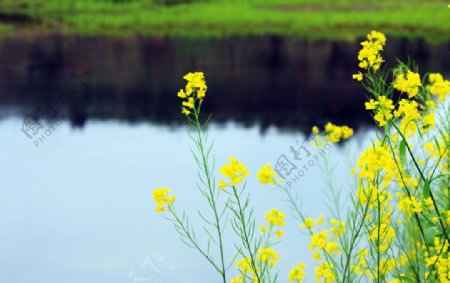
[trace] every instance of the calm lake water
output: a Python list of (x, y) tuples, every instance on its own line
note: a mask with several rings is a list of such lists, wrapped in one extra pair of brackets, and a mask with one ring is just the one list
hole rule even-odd
[[(169, 186), (177, 196), (177, 207), (191, 215), (195, 226), (196, 210), (208, 211), (196, 188), (196, 170), (189, 150), (191, 146), (176, 95), (177, 90), (183, 86), (182, 75), (192, 69), (206, 72), (209, 88), (204, 110), (214, 114), (209, 136), (215, 140), (215, 155), (217, 164), (224, 164), (229, 156), (239, 157), (253, 174), (248, 186), (259, 222), (263, 222), (264, 212), (274, 207), (285, 209), (282, 195), (258, 184), (254, 175), (261, 166), (268, 162), (274, 163), (283, 154), (289, 157), (290, 147), (306, 139), (311, 125), (330, 121), (349, 124), (357, 129), (355, 137), (340, 147), (333, 146), (328, 152), (335, 175), (336, 190), (351, 190), (350, 166), (360, 151), (369, 144), (373, 132), (368, 115), (363, 111), (364, 91), (351, 77), (356, 65), (357, 42), (304, 42), (283, 38), (240, 38), (205, 40), (153, 38), (64, 38), (55, 36), (41, 39), (6, 39), (0, 41), (0, 231), (0, 267), (1, 281), (50, 283), (69, 282), (218, 282), (216, 274), (199, 255), (183, 245), (168, 222), (154, 212), (155, 206), (150, 196), (154, 187)], [(417, 61), (423, 72), (431, 70), (450, 74), (448, 44), (432, 46), (424, 42), (393, 39), (387, 44), (387, 61), (392, 62), (397, 54), (408, 54)], [(320, 164), (315, 163), (292, 187), (301, 197), (305, 213), (317, 217), (321, 211), (327, 212)], [(284, 281), (288, 270), (300, 260), (310, 263), (306, 236), (299, 232), (297, 221), (288, 215), (285, 238), (277, 247), (283, 260), (280, 265), (280, 281)], [(30, 119), (40, 126), (38, 133), (23, 130)], [(228, 228), (227, 245), (232, 248), (232, 232)]]

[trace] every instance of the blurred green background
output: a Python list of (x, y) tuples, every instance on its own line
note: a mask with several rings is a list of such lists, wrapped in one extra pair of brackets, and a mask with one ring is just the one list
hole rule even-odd
[(217, 37), (229, 35), (264, 35), (268, 34), (289, 36), (307, 39), (352, 39), (356, 36), (364, 35), (369, 29), (380, 29), (389, 35), (408, 37), (422, 37), (432, 41), (446, 41), (450, 36), (450, 11), (447, 7), (448, 1), (438, 0), (419, 1), (409, 0), (327, 0), (323, 1), (303, 0), (120, 0), (2, 0), (0, 6), (0, 31), (5, 35), (17, 32), (59, 32), (83, 35), (166, 35), (192, 37), (200, 36)]

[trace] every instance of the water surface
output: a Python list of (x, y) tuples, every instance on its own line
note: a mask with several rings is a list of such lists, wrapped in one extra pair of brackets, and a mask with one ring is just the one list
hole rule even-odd
[[(8, 282), (134, 282), (130, 278), (141, 277), (150, 282), (218, 282), (215, 273), (199, 255), (183, 245), (178, 239), (170, 223), (154, 212), (155, 206), (150, 196), (154, 187), (169, 186), (177, 196), (177, 209), (187, 211), (201, 232), (201, 225), (196, 220), (196, 210), (209, 211), (196, 188), (195, 163), (189, 152), (191, 145), (184, 126), (173, 131), (170, 127), (140, 123), (132, 126), (120, 121), (92, 121), (82, 130), (72, 128), (68, 122), (62, 122), (50, 136), (38, 148), (19, 131), (21, 119), (8, 119), (0, 122), (2, 157), (0, 169), (3, 173), (0, 194), (0, 221), (2, 228), (0, 235), (0, 264), (4, 280)], [(257, 127), (244, 128), (233, 124), (223, 126), (212, 126), (209, 134), (215, 141), (217, 164), (224, 164), (229, 156), (235, 156), (245, 163), (252, 173), (248, 186), (258, 223), (263, 224), (263, 213), (274, 207), (285, 209), (282, 195), (258, 184), (254, 175), (259, 167), (268, 162), (274, 163), (281, 154), (289, 154), (291, 145), (305, 137), (298, 133), (287, 133), (271, 128), (262, 137)], [(292, 187), (301, 196), (305, 213), (318, 217), (320, 211), (326, 211), (320, 166), (315, 163)], [(284, 260), (280, 265), (283, 277), (298, 259), (309, 262), (306, 236), (298, 231), (298, 222), (288, 214), (286, 232), (283, 242), (277, 248)], [(348, 162), (342, 149), (333, 146), (329, 153), (340, 184), (339, 190), (349, 189), (350, 178)], [(355, 154), (368, 140), (362, 133), (344, 147)], [(227, 246), (231, 250), (232, 230), (229, 226), (226, 234)], [(199, 238), (204, 240), (204, 234), (200, 232)]]

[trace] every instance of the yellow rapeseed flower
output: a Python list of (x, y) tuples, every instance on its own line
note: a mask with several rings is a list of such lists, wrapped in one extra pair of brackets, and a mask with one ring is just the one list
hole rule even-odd
[(228, 183), (224, 181), (219, 181), (218, 184), (218, 188), (221, 189), (225, 189), (228, 185)]
[(285, 231), (280, 230), (276, 230), (274, 234), (279, 238), (281, 238), (283, 236), (284, 232)]
[(380, 32), (374, 31), (375, 30), (371, 31), (367, 36), (368, 40), (380, 42), (379, 43), (384, 46), (386, 43), (386, 38), (384, 34)]
[(173, 204), (175, 200), (175, 196), (171, 195), (169, 195), (170, 189), (166, 187), (161, 187), (163, 188), (156, 188), (153, 192), (152, 196), (155, 201), (157, 205), (156, 212), (160, 213), (165, 211), (166, 210), (166, 206), (172, 205)]
[(250, 175), (250, 173), (247, 169), (244, 164), (240, 163), (236, 158), (232, 157), (229, 158), (230, 163), (226, 164), (223, 165), (220, 169), (220, 173), (226, 177), (228, 177), (232, 186), (234, 186), (244, 181), (244, 178), (249, 175)]
[(408, 98), (411, 98), (417, 95), (419, 88), (422, 84), (421, 83), (420, 75), (417, 73), (408, 70), (406, 75), (402, 73), (398, 74), (395, 80), (394, 84), (394, 88), (400, 91), (408, 94)]
[(409, 217), (414, 213), (421, 213), (423, 209), (422, 207), (422, 203), (414, 196), (408, 197), (407, 195), (403, 193), (396, 193), (399, 198), (398, 206), (398, 210), (404, 213)]
[(432, 197), (429, 197), (423, 200), (423, 205), (430, 210), (434, 210), (434, 204), (432, 199), (430, 198)]
[(302, 262), (299, 262), (296, 267), (292, 269), (289, 273), (288, 280), (290, 282), (294, 281), (296, 283), (302, 283), (304, 282), (304, 278), (306, 274), (304, 270), (306, 268), (306, 264)]
[(336, 242), (330, 241), (331, 242), (327, 242), (325, 246), (325, 251), (329, 254), (338, 254), (340, 253), (340, 249), (338, 244)]
[(324, 249), (326, 245), (328, 237), (328, 231), (325, 230), (318, 233), (313, 234), (311, 238), (310, 246), (310, 250)]
[(333, 274), (334, 266), (332, 263), (329, 263), (325, 261), (323, 261), (320, 265), (315, 268), (315, 281), (318, 282), (335, 282), (335, 275)]
[(320, 253), (318, 252), (313, 252), (312, 254), (312, 258), (314, 261), (318, 261), (322, 259), (322, 257)]
[(240, 271), (243, 275), (245, 275), (249, 273), (252, 274), (254, 273), (252, 266), (252, 261), (249, 257), (245, 257), (237, 261), (236, 262), (236, 266)]
[(269, 163), (265, 165), (258, 171), (257, 176), (259, 180), (262, 185), (271, 184), (269, 185), (274, 185), (274, 179), (276, 175), (276, 173), (272, 170), (271, 165), (270, 163)]
[(319, 225), (323, 225), (324, 223), (324, 218), (323, 214), (320, 214), (319, 218), (317, 220), (317, 224)]
[(269, 247), (265, 247), (267, 248), (260, 248), (258, 251), (257, 256), (258, 260), (264, 263), (269, 265), (271, 267), (275, 266), (280, 259), (279, 255), (273, 249)]
[(284, 226), (285, 224), (285, 216), (284, 212), (282, 212), (274, 208), (273, 208), (265, 214), (265, 219), (269, 222), (270, 226)]
[(186, 106), (186, 109), (193, 109), (194, 107), (194, 98), (190, 97), (189, 97), (187, 101), (183, 101), (182, 104), (185, 108)]
[(186, 95), (189, 96), (194, 93), (195, 93), (198, 99), (202, 99), (205, 97), (207, 88), (205, 80), (204, 73), (202, 72), (193, 72), (186, 74), (183, 78), (187, 81), (186, 88)]
[(450, 94), (450, 81), (446, 80), (444, 80), (442, 75), (438, 73), (433, 73), (429, 75), (429, 81), (431, 85), (430, 85), (429, 89), (431, 94), (440, 96), (439, 97), (439, 102), (441, 103), (446, 97), (446, 96)]
[(341, 221), (336, 219), (331, 219), (330, 221), (331, 227), (330, 232), (336, 237), (340, 237), (340, 235), (346, 231), (346, 228), (344, 222)]
[(311, 218), (306, 218), (302, 224), (300, 226), (301, 229), (310, 229), (314, 227), (315, 225), (315, 220)]
[(189, 116), (192, 112), (191, 110), (195, 108), (195, 102), (198, 100), (202, 101), (205, 96), (207, 88), (204, 75), (202, 72), (194, 72), (187, 74), (183, 77), (187, 82), (185, 89), (180, 89), (177, 96), (184, 100), (182, 103), (182, 114)]
[(365, 103), (365, 106), (366, 110), (374, 110), (375, 114), (374, 119), (378, 122), (379, 126), (385, 126), (389, 120), (391, 120), (393, 116), (392, 111), (395, 107), (393, 104), (393, 101), (389, 99), (384, 96), (379, 96), (377, 101), (370, 99), (370, 101)]
[(187, 96), (184, 90), (182, 89), (180, 89), (177, 95), (178, 97), (182, 98), (186, 98)]
[(435, 126), (435, 117), (434, 112), (431, 112), (424, 116), (424, 117), (422, 122), (425, 133), (430, 129), (433, 129)]
[(405, 134), (408, 137), (413, 135), (418, 131), (416, 122), (422, 118), (420, 113), (418, 109), (419, 104), (415, 101), (406, 99), (402, 99), (399, 103), (398, 110), (394, 111), (394, 116), (398, 118), (403, 117), (400, 124), (400, 128), (401, 132)]
[(259, 228), (259, 231), (262, 233), (266, 233), (267, 231), (267, 229), (265, 225), (261, 225)]
[[(325, 141), (333, 143), (337, 143), (341, 141), (345, 140), (349, 138), (353, 135), (353, 129), (345, 125), (341, 126), (336, 125), (330, 122), (328, 122), (325, 126), (325, 131), (322, 133), (320, 137), (324, 137)], [(319, 133), (319, 129), (317, 127), (313, 127), (313, 133), (316, 134), (316, 144), (321, 144), (320, 140), (319, 135), (317, 135)]]
[(185, 116), (190, 115), (191, 111), (186, 108), (182, 107), (182, 114), (187, 115)]
[(358, 74), (354, 74), (353, 73), (352, 78), (358, 81), (362, 81), (363, 79), (363, 74), (360, 72), (356, 73)]
[[(383, 50), (383, 46), (386, 44), (386, 39), (385, 35), (381, 33), (376, 31), (372, 31), (371, 33), (367, 35), (367, 40), (361, 43), (362, 49), (358, 52), (359, 67), (363, 69), (371, 69), (376, 72), (384, 61), (379, 52)], [(358, 75), (353, 75), (355, 79), (359, 80), (363, 78), (357, 74)]]
[(379, 224), (372, 228), (372, 229), (369, 234), (368, 238), (371, 242), (375, 244), (379, 244), (379, 248), (381, 252), (383, 252), (387, 250), (391, 245), (396, 234), (395, 229), (391, 226), (389, 222), (390, 218), (389, 217), (385, 217)]
[[(392, 180), (398, 176), (398, 171), (396, 161), (392, 156), (388, 145), (379, 141), (375, 141), (372, 146), (371, 146), (361, 153), (360, 157), (357, 161), (358, 173), (360, 180), (366, 180), (369, 185), (365, 185), (358, 188), (359, 192), (358, 198), (362, 203), (369, 198), (372, 200), (377, 198), (381, 190), (389, 184)], [(373, 185), (376, 178), (380, 181), (380, 186), (376, 187)]]

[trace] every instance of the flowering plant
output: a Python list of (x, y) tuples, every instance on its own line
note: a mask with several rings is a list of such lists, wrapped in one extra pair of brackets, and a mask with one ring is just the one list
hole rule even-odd
[[(386, 35), (372, 30), (362, 44), (358, 56), (360, 71), (352, 77), (363, 84), (369, 95), (365, 107), (371, 114), (376, 125), (379, 129), (370, 146), (362, 152), (352, 171), (357, 185), (349, 192), (350, 203), (345, 211), (329, 218), (322, 215), (317, 219), (305, 216), (297, 200), (281, 178), (277, 177), (270, 164), (266, 164), (255, 174), (262, 185), (272, 187), (286, 196), (291, 212), (299, 221), (299, 226), (310, 238), (309, 248), (316, 263), (314, 279), (318, 282), (450, 282), (450, 180), (449, 169), (450, 123), (445, 99), (450, 92), (450, 83), (441, 74), (433, 73), (421, 76), (415, 66), (399, 63), (397, 67), (389, 69), (383, 66), (382, 52), (386, 43)], [(216, 183), (214, 175), (214, 162), (210, 156), (212, 145), (208, 140), (207, 127), (209, 118), (202, 122), (200, 115), (207, 88), (203, 72), (188, 73), (184, 78), (187, 82), (185, 89), (179, 91), (178, 95), (182, 100), (182, 112), (196, 132), (191, 137), (195, 145), (194, 157), (198, 167), (200, 182), (199, 189), (211, 209), (211, 218), (199, 213), (200, 217), (207, 225), (208, 244), (204, 247), (197, 241), (196, 232), (185, 213), (179, 214), (175, 208), (175, 199), (168, 188), (156, 188), (153, 194), (159, 213), (168, 212), (167, 218), (174, 223), (177, 232), (185, 243), (199, 252), (218, 273), (223, 282), (227, 282), (227, 271), (233, 262), (240, 273), (229, 282), (279, 282), (279, 274), (274, 268), (281, 259), (273, 247), (282, 237), (286, 218), (284, 212), (274, 208), (265, 214), (266, 224), (257, 227), (252, 205), (245, 184), (251, 172), (236, 158), (232, 157), (218, 170), (224, 178)], [(327, 143), (338, 143), (353, 136), (353, 130), (347, 126), (338, 126), (328, 122), (321, 132), (318, 127), (313, 127), (314, 145), (320, 147)], [(234, 256), (231, 263), (226, 262), (223, 234), (228, 217), (236, 237)], [(289, 282), (305, 282), (306, 264), (300, 261), (286, 276)], [(210, 243), (218, 249), (218, 259), (211, 256)], [(219, 195), (225, 196), (226, 201), (219, 201)]]

